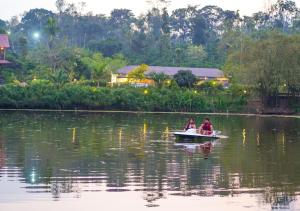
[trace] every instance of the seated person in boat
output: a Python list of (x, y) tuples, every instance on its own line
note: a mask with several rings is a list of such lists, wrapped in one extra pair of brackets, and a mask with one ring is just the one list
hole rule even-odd
[(212, 123), (211, 123), (209, 118), (205, 118), (204, 121), (199, 128), (199, 133), (203, 135), (211, 135), (213, 132), (213, 128)]
[(196, 129), (196, 125), (194, 119), (192, 118), (190, 118), (185, 126), (184, 130), (186, 131), (190, 129)]

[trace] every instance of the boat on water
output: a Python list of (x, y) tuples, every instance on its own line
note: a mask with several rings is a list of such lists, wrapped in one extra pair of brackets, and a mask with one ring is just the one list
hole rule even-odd
[(229, 137), (222, 135), (221, 136), (221, 131), (216, 131), (214, 130), (212, 134), (208, 135), (204, 135), (204, 134), (197, 133), (197, 129), (190, 129), (186, 131), (176, 131), (172, 133), (174, 134), (178, 141), (179, 140), (192, 140), (215, 139), (225, 139)]

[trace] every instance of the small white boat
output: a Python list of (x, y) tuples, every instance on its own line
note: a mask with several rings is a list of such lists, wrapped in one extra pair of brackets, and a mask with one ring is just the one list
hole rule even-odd
[(177, 131), (173, 132), (174, 135), (179, 138), (188, 139), (208, 138), (213, 139), (224, 139), (229, 137), (222, 135), (221, 136), (221, 131), (212, 131), (214, 132), (210, 135), (204, 135), (199, 133), (198, 134), (196, 129), (190, 129), (186, 131)]

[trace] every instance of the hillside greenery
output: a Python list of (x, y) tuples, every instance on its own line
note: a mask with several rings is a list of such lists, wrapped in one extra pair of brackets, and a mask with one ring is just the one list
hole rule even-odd
[[(266, 105), (277, 106), (277, 97), (284, 93), (293, 98), (300, 95), (300, 83), (299, 52), (300, 11), (293, 0), (278, 0), (265, 11), (259, 11), (250, 16), (243, 16), (237, 11), (225, 10), (216, 6), (190, 6), (170, 11), (166, 0), (155, 0), (149, 1), (150, 9), (137, 16), (127, 9), (113, 9), (109, 15), (95, 14), (85, 11), (85, 3), (76, 4), (60, 0), (56, 0), (56, 12), (44, 9), (32, 9), (26, 12), (20, 17), (14, 16), (9, 21), (0, 20), (0, 32), (9, 34), (11, 47), (7, 52), (7, 59), (13, 63), (7, 66), (0, 66), (0, 84), (5, 84), (1, 89), (3, 93), (2, 100), (7, 99), (7, 106), (20, 101), (11, 97), (19, 94), (8, 95), (4, 90), (19, 90), (21, 96), (34, 87), (33, 83), (44, 81), (43, 86), (56, 88), (51, 91), (64, 95), (66, 89), (82, 90), (83, 94), (87, 90), (98, 89), (113, 93), (119, 90), (128, 89), (128, 94), (134, 92), (130, 87), (116, 88), (111, 89), (107, 87), (111, 74), (121, 67), (131, 64), (146, 64), (141, 66), (131, 74), (138, 79), (144, 78), (145, 66), (150, 65), (192, 67), (214, 67), (223, 69), (230, 79), (232, 87), (239, 87), (258, 97), (259, 96)], [(164, 75), (152, 75), (156, 85), (153, 89), (157, 89), (154, 93), (163, 91), (170, 93), (176, 92), (169, 85), (188, 87), (176, 90), (179, 94), (197, 91), (221, 96), (228, 94), (232, 89), (224, 90), (220, 89), (217, 94), (211, 91), (214, 84), (207, 82), (195, 87), (190, 83), (181, 84), (183, 76), (171, 81)], [(29, 105), (21, 103), (23, 108)], [(74, 108), (73, 103), (67, 104)], [(241, 95), (238, 100), (245, 97)], [(168, 79), (169, 84), (164, 83)], [(42, 99), (35, 96), (34, 99)], [(53, 107), (49, 105), (44, 107)]]

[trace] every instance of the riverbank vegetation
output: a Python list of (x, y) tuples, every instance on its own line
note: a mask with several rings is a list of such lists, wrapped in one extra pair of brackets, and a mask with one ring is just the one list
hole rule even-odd
[(244, 84), (256, 91), (260, 96), (264, 104), (270, 106), (278, 106), (280, 103), (280, 96), (285, 96), (289, 100), (291, 104), (299, 103), (299, 99), (297, 99), (300, 95), (300, 37), (298, 34), (292, 35), (286, 35), (282, 33), (275, 32), (265, 33), (264, 38), (258, 40), (250, 37), (246, 37), (237, 49), (232, 50), (229, 55), (225, 65), (226, 69), (234, 76), (233, 80), (238, 80), (239, 82)]
[(219, 112), (234, 112), (241, 111), (246, 102), (246, 96), (240, 87), (232, 87), (227, 90), (221, 90), (216, 87), (212, 88), (208, 91), (204, 91), (179, 88), (178, 86), (157, 88), (156, 87), (142, 88), (135, 88), (130, 86), (118, 87), (99, 87), (83, 85), (76, 82), (65, 84), (61, 87), (57, 86), (49, 81), (41, 80), (35, 80), (25, 87), (20, 84), (11, 84), (0, 86), (0, 108), (35, 108), (58, 109), (95, 109), (118, 110), (143, 111), (186, 111)]
[[(13, 63), (6, 66), (0, 66), (1, 96), (1, 107), (68, 108), (80, 107), (137, 110), (215, 111), (240, 110), (249, 99), (260, 98), (265, 106), (276, 107), (281, 106), (280, 99), (285, 98), (285, 107), (291, 106), (296, 109), (299, 101), (300, 87), (299, 49), (300, 11), (293, 0), (279, 0), (265, 11), (255, 13), (251, 16), (243, 16), (237, 11), (224, 10), (216, 6), (191, 6), (170, 11), (166, 0), (150, 1), (150, 9), (138, 17), (127, 9), (115, 9), (108, 15), (99, 14), (95, 15), (86, 11), (84, 2), (78, 5), (61, 0), (56, 0), (57, 12), (44, 9), (33, 9), (25, 13), (21, 18), (13, 17), (8, 21), (0, 21), (0, 32), (9, 34), (11, 47), (7, 54), (7, 59)], [(193, 83), (193, 77), (187, 73), (171, 80), (164, 75), (151, 75), (156, 87), (148, 88), (149, 94), (145, 94), (143, 89), (128, 86), (111, 88), (109, 84), (111, 73), (128, 64), (141, 64), (167, 66), (213, 67), (222, 68), (230, 79), (230, 89), (217, 88), (213, 82), (207, 82), (195, 87)], [(141, 71), (132, 75), (137, 78), (142, 76), (145, 65), (141, 65)], [(159, 101), (155, 106), (154, 99)], [(239, 91), (235, 91), (237, 86)]]

